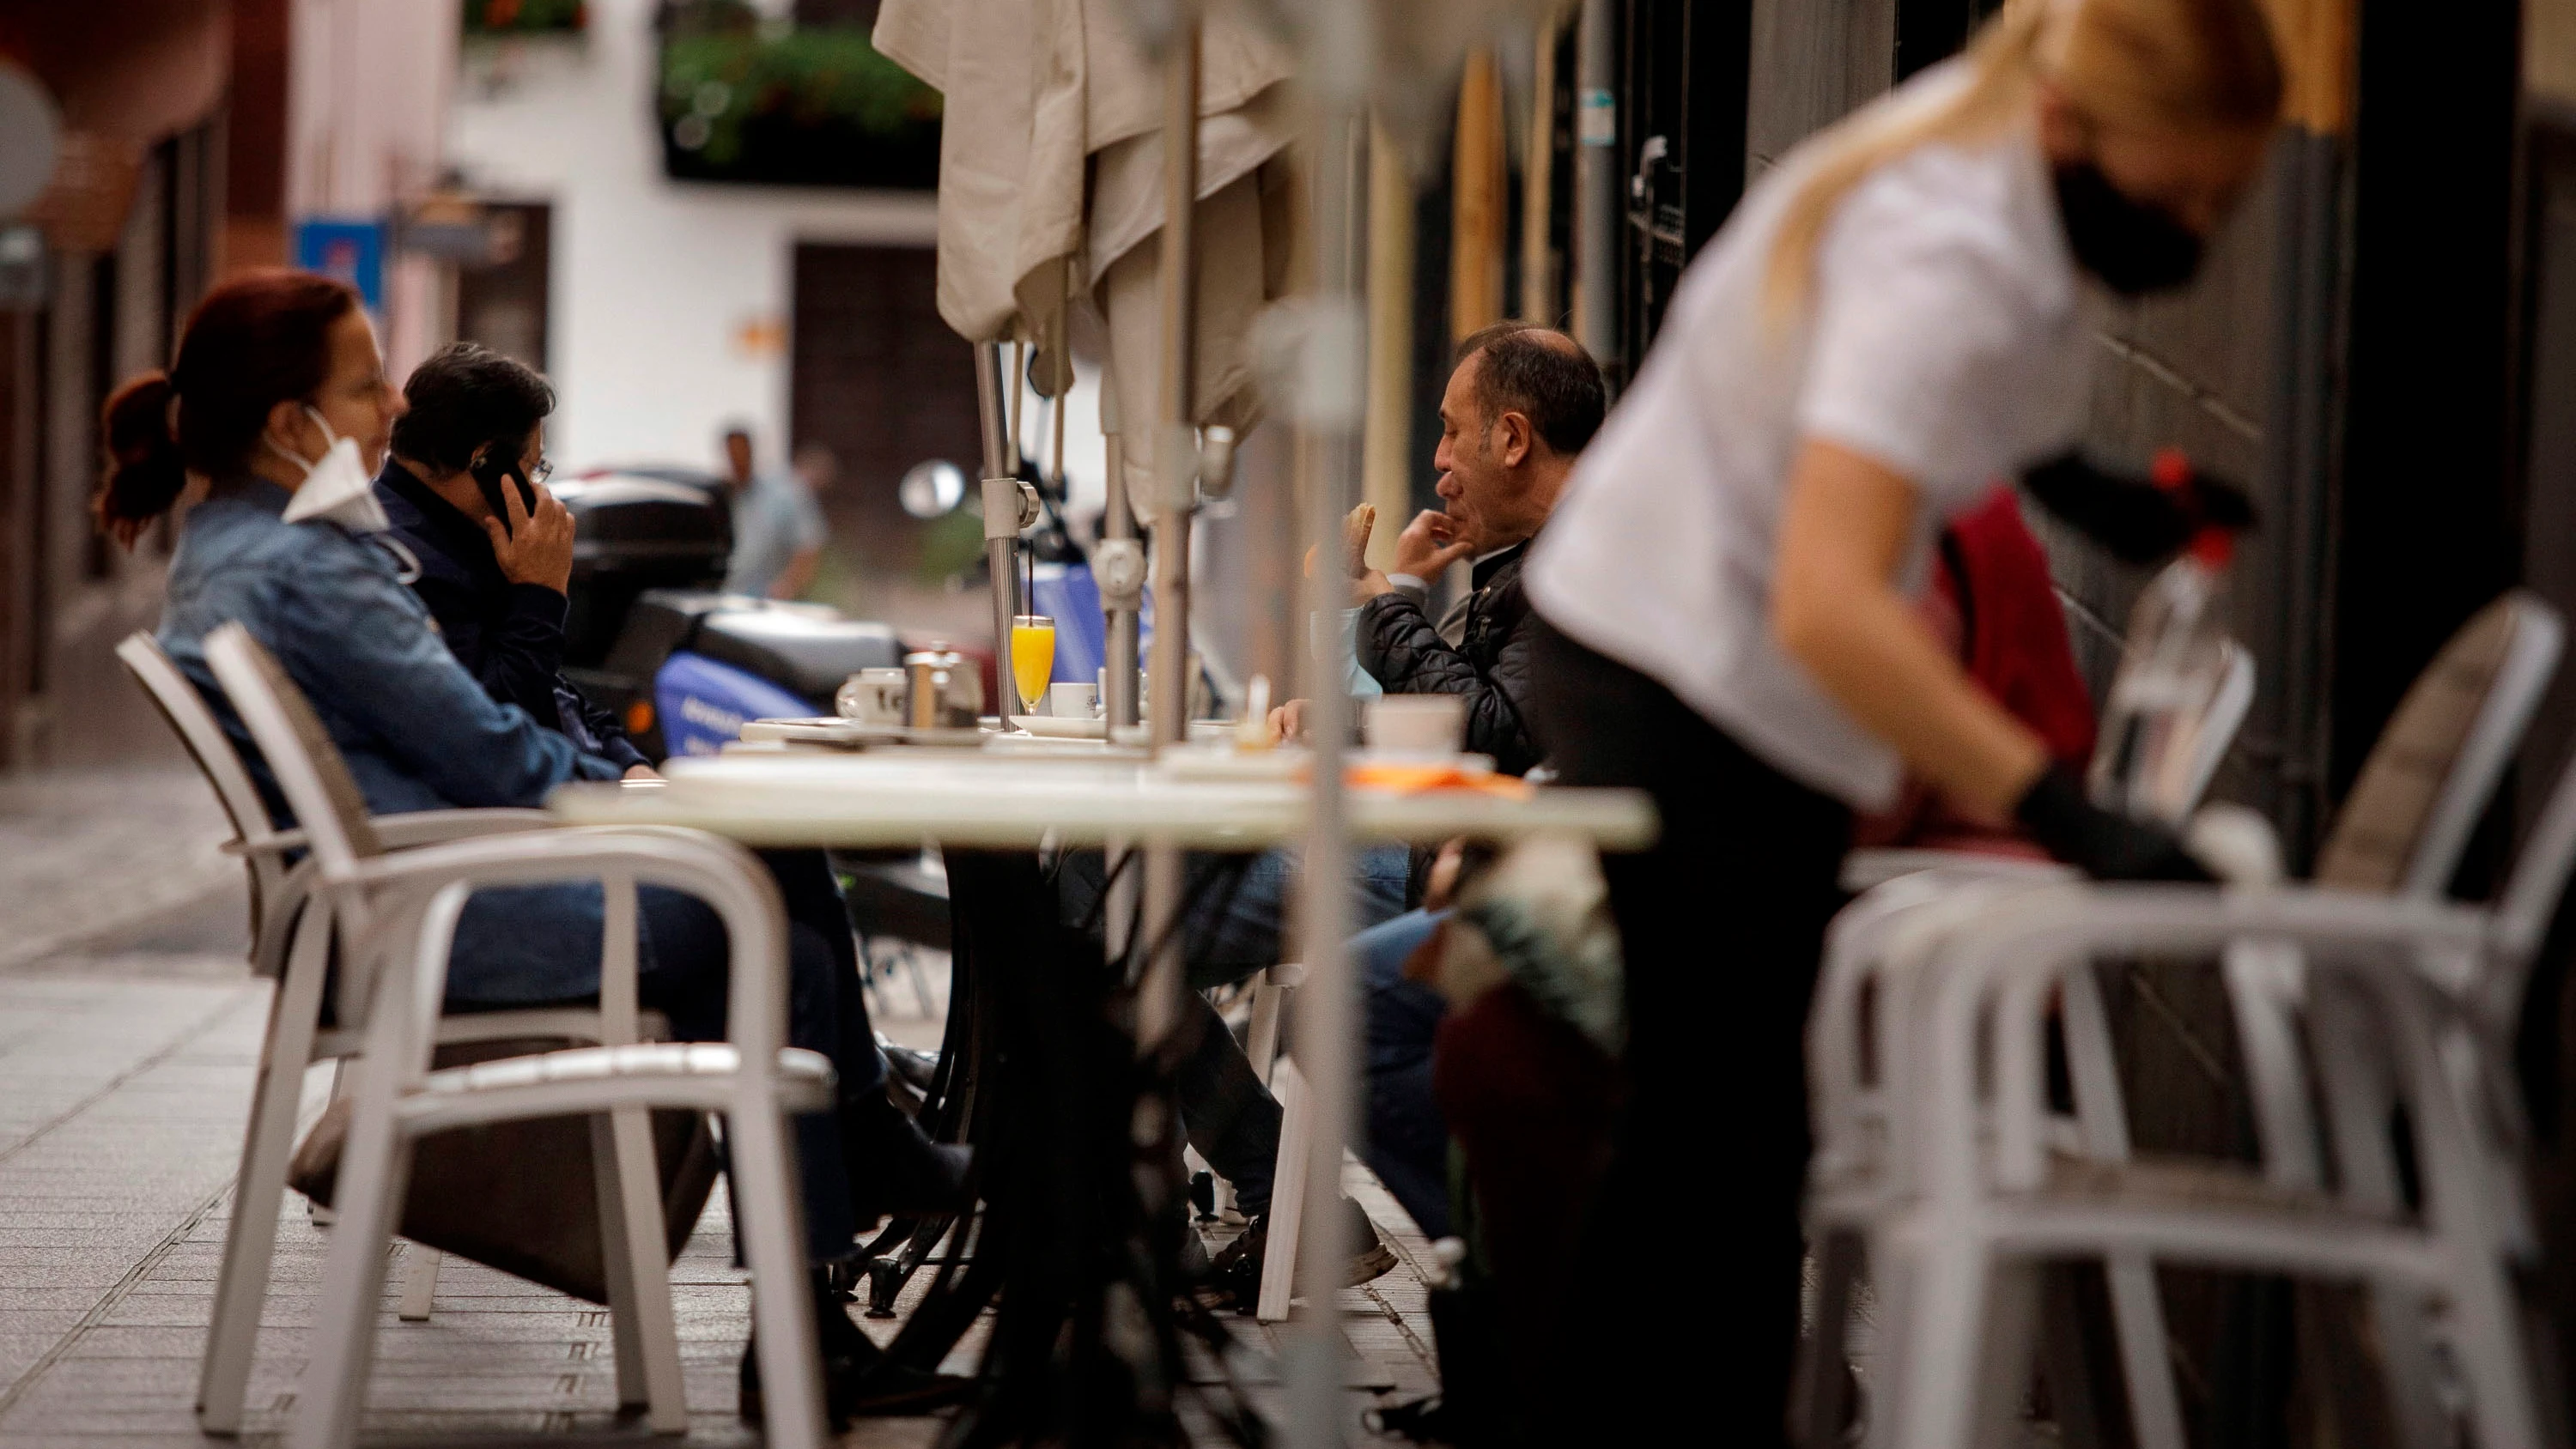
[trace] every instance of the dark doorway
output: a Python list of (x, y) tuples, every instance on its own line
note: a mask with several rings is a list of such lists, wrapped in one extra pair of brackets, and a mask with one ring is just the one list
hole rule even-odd
[(974, 472), (981, 460), (972, 349), (938, 316), (935, 254), (927, 249), (800, 243), (794, 261), (791, 432), (796, 448), (818, 443), (832, 450), (839, 478), (825, 500), (838, 542), (848, 546), (863, 566), (907, 569), (916, 558), (918, 525), (900, 510), (896, 482), (914, 463), (942, 457)]
[(1899, 83), (1924, 69), (1960, 51), (1979, 26), (2000, 7), (2000, 0), (1897, 0), (1894, 78)]
[(1620, 356), (1602, 359), (1621, 384), (1641, 365), (1684, 266), (1730, 214), (1744, 187), (1751, 21), (1751, 0), (1628, 0), (1623, 16), (1619, 150), (1629, 168), (1621, 281)]
[(2330, 789), (2340, 798), (2407, 687), (2453, 631), (2520, 574), (2508, 449), (2512, 234), (2520, 7), (2427, 7), (2404, 0), (2368, 0), (2362, 7), (2359, 100), (2354, 148), (2352, 285), (2332, 671)]
[(460, 340), (474, 341), (544, 372), (548, 347), (551, 205), (544, 203), (490, 203), (484, 207), (493, 254), (491, 263), (459, 271), (457, 333)]

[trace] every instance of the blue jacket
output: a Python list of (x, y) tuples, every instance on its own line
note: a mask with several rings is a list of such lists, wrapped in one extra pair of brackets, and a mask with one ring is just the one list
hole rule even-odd
[(419, 575), (410, 586), (426, 605), (456, 659), (497, 700), (517, 704), (539, 722), (557, 729), (584, 751), (623, 767), (650, 763), (611, 714), (593, 704), (562, 674), (567, 595), (544, 585), (512, 582), (501, 570), (485, 530), (390, 457), (376, 483), (377, 496), (391, 522), (393, 535), (418, 559)]
[(310, 700), (375, 814), (459, 807), (534, 806), (567, 779), (616, 779), (622, 767), (582, 751), (515, 705), (496, 703), (451, 654), (419, 599), (404, 585), (389, 551), (328, 521), (283, 522), (287, 490), (252, 477), (220, 484), (188, 516), (171, 570), (158, 642), (207, 696), (258, 772), (274, 813), (285, 812), (203, 659), (203, 637), (225, 621), (238, 620), (273, 654)]
[[(583, 751), (515, 705), (497, 703), (448, 651), (424, 605), (400, 579), (390, 550), (328, 521), (283, 522), (288, 491), (261, 479), (220, 482), (187, 517), (171, 570), (158, 642), (203, 694), (241, 750), (279, 825), (293, 823), (262, 761), (206, 666), (202, 640), (218, 625), (237, 620), (274, 655), (309, 699), (375, 815), (456, 807), (535, 806), (568, 779), (614, 780), (623, 767)], [(593, 884), (483, 890), (473, 897), (459, 926), (448, 982), (450, 1001), (502, 1003), (574, 999), (596, 991), (602, 898)]]

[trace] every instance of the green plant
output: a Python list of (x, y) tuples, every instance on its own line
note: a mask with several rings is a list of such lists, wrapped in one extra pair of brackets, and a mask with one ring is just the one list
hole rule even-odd
[(466, 35), (516, 34), (581, 31), (587, 27), (586, 0), (464, 0), (461, 25)]
[(739, 156), (746, 124), (763, 117), (788, 118), (806, 126), (837, 121), (852, 124), (864, 135), (892, 140), (925, 123), (936, 123), (941, 113), (941, 96), (875, 50), (864, 32), (851, 28), (788, 31), (775, 37), (735, 34), (677, 36), (665, 43), (661, 111), (682, 148), (701, 151), (709, 164), (724, 166)]
[(659, 99), (669, 173), (684, 178), (816, 184), (926, 186), (935, 178), (941, 96), (873, 49), (865, 30), (852, 26), (777, 29), (722, 26), (721, 17), (703, 8), (675, 18), (663, 37)]

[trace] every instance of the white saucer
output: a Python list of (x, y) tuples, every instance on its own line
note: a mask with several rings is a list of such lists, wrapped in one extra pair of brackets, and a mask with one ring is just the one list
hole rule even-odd
[(1012, 715), (1010, 722), (1029, 735), (1052, 738), (1081, 739), (1106, 739), (1106, 720), (1095, 717), (1071, 717)]

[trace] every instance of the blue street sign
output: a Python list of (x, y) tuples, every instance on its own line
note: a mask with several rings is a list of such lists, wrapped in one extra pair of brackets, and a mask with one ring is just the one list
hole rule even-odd
[(357, 290), (367, 311), (381, 315), (387, 227), (382, 221), (353, 219), (309, 219), (298, 223), (295, 230), (297, 266), (340, 280)]

